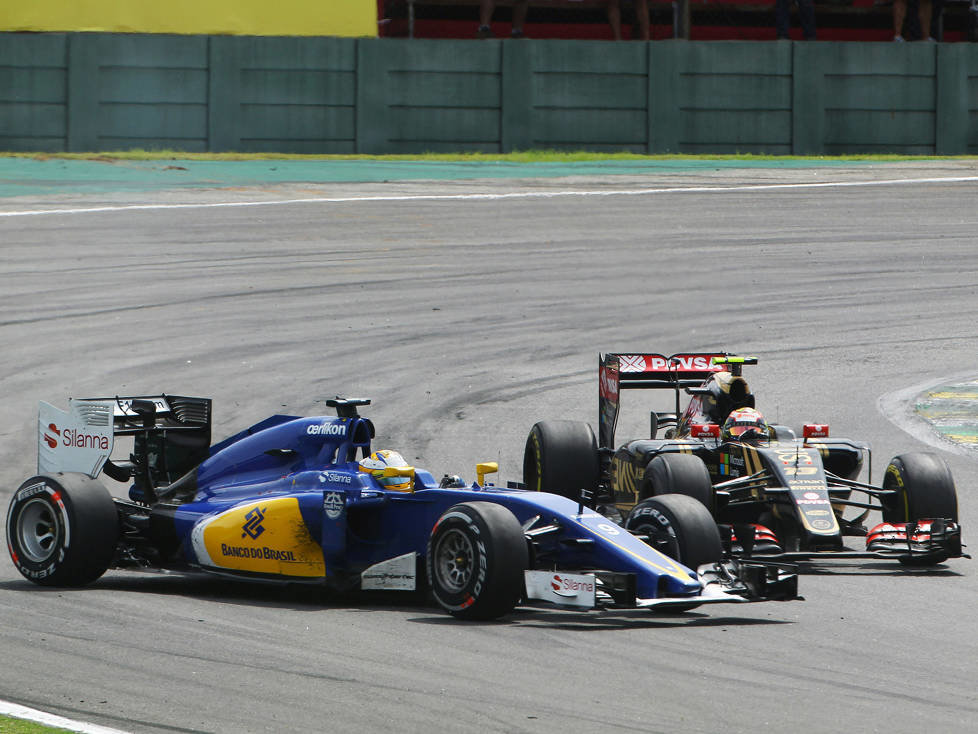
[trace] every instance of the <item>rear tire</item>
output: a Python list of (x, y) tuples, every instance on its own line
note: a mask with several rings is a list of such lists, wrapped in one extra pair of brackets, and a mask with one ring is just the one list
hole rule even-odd
[(98, 482), (80, 473), (35, 476), (23, 483), (14, 495), (8, 510), (7, 525), (8, 549), (15, 566), (24, 577), (40, 585), (78, 587), (91, 583), (102, 575), (112, 562), (119, 534), (118, 514), (110, 493)]
[(716, 501), (709, 472), (703, 461), (696, 456), (689, 454), (668, 453), (658, 455), (651, 460), (645, 469), (640, 487), (640, 495), (644, 498), (669, 494), (676, 494), (688, 496), (698, 501), (714, 516), (716, 512)]
[(520, 524), (511, 511), (501, 505), (487, 502), (471, 502), (452, 506), (440, 518), (429, 538), (426, 560), (428, 580), (435, 600), (445, 611), (459, 619), (474, 620), (495, 619), (511, 611), (523, 596), (525, 571), (528, 566), (528, 547)]
[(571, 421), (543, 421), (535, 424), (531, 430), (525, 446), (523, 470), (523, 480), (527, 489), (557, 494), (578, 502), (582, 488), (593, 494), (597, 489), (600, 471), (596, 438), (588, 423)]
[(885, 522), (909, 522), (922, 519), (947, 519), (958, 522), (958, 506), (955, 486), (949, 468), (943, 458), (930, 452), (905, 453), (894, 457), (887, 468), (882, 485), (883, 489), (897, 491), (894, 499), (883, 502), (882, 515)]

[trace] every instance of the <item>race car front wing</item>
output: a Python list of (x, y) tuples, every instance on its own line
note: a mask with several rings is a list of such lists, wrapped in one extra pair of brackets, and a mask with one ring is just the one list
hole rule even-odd
[(895, 557), (906, 563), (936, 563), (950, 558), (971, 557), (963, 552), (960, 526), (955, 522), (943, 519), (933, 519), (902, 523), (881, 523), (867, 533), (867, 551), (883, 557)]
[[(924, 519), (910, 522), (884, 522), (866, 532), (866, 551), (842, 549), (812, 550), (783, 552), (777, 543), (752, 543), (749, 536), (753, 530), (747, 526), (738, 526), (735, 532), (730, 533), (730, 547), (739, 557), (755, 560), (760, 556), (766, 559), (795, 563), (842, 560), (877, 559), (896, 560), (909, 565), (932, 565), (953, 558), (972, 558), (969, 554), (963, 552), (960, 524), (947, 519)], [(758, 540), (763, 541), (766, 536), (757, 533)]]
[(589, 609), (667, 607), (689, 608), (703, 604), (803, 600), (797, 593), (798, 583), (796, 569), (789, 565), (763, 561), (726, 560), (715, 564), (705, 564), (699, 568), (697, 574), (702, 586), (698, 594), (686, 596), (666, 596), (648, 599), (636, 598), (635, 574), (603, 571), (572, 572), (532, 570), (525, 572), (526, 602), (546, 602), (559, 606)]

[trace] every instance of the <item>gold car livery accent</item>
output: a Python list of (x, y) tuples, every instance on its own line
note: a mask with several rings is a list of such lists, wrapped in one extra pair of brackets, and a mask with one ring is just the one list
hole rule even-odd
[(793, 479), (805, 475), (817, 475), (820, 471), (820, 462), (816, 462), (814, 457), (818, 455), (818, 449), (800, 449), (796, 448), (776, 448), (775, 452), (783, 466), (786, 474)]
[(201, 564), (217, 568), (257, 573), (302, 577), (325, 576), (325, 565), (321, 546), (314, 541), (301, 516), (298, 500), (294, 497), (282, 497), (242, 504), (199, 522), (192, 532), (193, 548)]
[[(622, 458), (616, 454), (612, 459), (609, 471), (610, 481), (616, 507), (623, 512), (627, 512), (641, 500), (640, 488), (644, 475), (645, 467), (635, 463), (631, 458)], [(679, 453), (695, 455), (695, 449), (700, 445), (696, 443), (679, 444)]]
[(813, 489), (797, 488), (793, 486), (789, 489), (798, 508), (802, 524), (806, 530), (815, 535), (836, 536), (840, 531), (828, 494), (822, 489), (817, 490)]
[(826, 444), (822, 443), (815, 442), (809, 441), (806, 445), (810, 448), (817, 450), (823, 459), (830, 456), (830, 449)]
[(764, 467), (760, 454), (755, 448), (747, 445), (741, 445), (747, 476), (760, 472)]
[(612, 486), (616, 504), (621, 509), (629, 509), (638, 502), (638, 487), (643, 471), (627, 460), (623, 460), (616, 456), (612, 460), (611, 472), (612, 480)]

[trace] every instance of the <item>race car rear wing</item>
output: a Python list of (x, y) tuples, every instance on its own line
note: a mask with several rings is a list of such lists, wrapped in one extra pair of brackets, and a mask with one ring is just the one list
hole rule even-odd
[(621, 389), (673, 389), (676, 394), (676, 414), (680, 412), (680, 389), (700, 386), (712, 373), (731, 370), (734, 358), (723, 352), (710, 353), (681, 353), (668, 356), (655, 353), (629, 354), (617, 353), (599, 354), (599, 447), (614, 449), (614, 436), (619, 410), (619, 394)]
[(148, 428), (187, 430), (198, 430), (206, 427), (209, 433), (211, 422), (211, 398), (179, 396), (163, 394), (162, 395), (80, 399), (73, 402), (102, 403), (112, 403), (114, 431), (116, 435), (133, 435)]
[(159, 484), (169, 483), (207, 457), (211, 438), (211, 400), (207, 398), (163, 395), (70, 399), (68, 411), (63, 411), (45, 402), (39, 404), (38, 473), (59, 472), (82, 472), (94, 478), (103, 470), (112, 478), (125, 482), (131, 475), (131, 468), (110, 462), (115, 436), (134, 436), (133, 460)]

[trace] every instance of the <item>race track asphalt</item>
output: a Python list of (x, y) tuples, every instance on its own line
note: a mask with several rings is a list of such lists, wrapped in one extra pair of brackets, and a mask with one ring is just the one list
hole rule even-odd
[[(0, 507), (35, 467), (37, 401), (64, 406), (68, 397), (166, 392), (212, 396), (217, 439), (273, 413), (318, 414), (334, 394), (369, 397), (379, 447), (396, 448), (418, 466), (473, 478), (476, 461), (499, 460), (501, 481), (520, 478), (523, 442), (534, 421), (553, 417), (596, 421), (598, 352), (727, 350), (761, 359), (746, 374), (763, 413), (778, 423), (829, 422), (833, 435), (870, 441), (877, 482), (891, 455), (918, 450), (940, 451), (956, 477), (966, 544), (978, 526), (975, 452), (966, 444), (955, 449), (919, 418), (917, 395), (978, 377), (977, 163), (971, 159), (894, 164), (770, 167), (718, 165), (536, 176), (385, 180), (241, 182), (212, 177), (197, 187), (55, 187), (0, 197)], [(882, 562), (861, 563), (802, 576), (803, 602), (716, 607), (673, 615), (520, 609), (497, 623), (462, 623), (413, 600), (340, 597), (198, 577), (112, 572), (86, 590), (43, 589), (26, 582), (5, 558), (0, 561), (0, 699), (133, 732), (403, 731), (484, 732), (961, 732), (978, 731), (975, 561), (957, 560), (925, 573)], [(628, 393), (617, 436), (640, 437), (647, 429), (649, 399)]]

